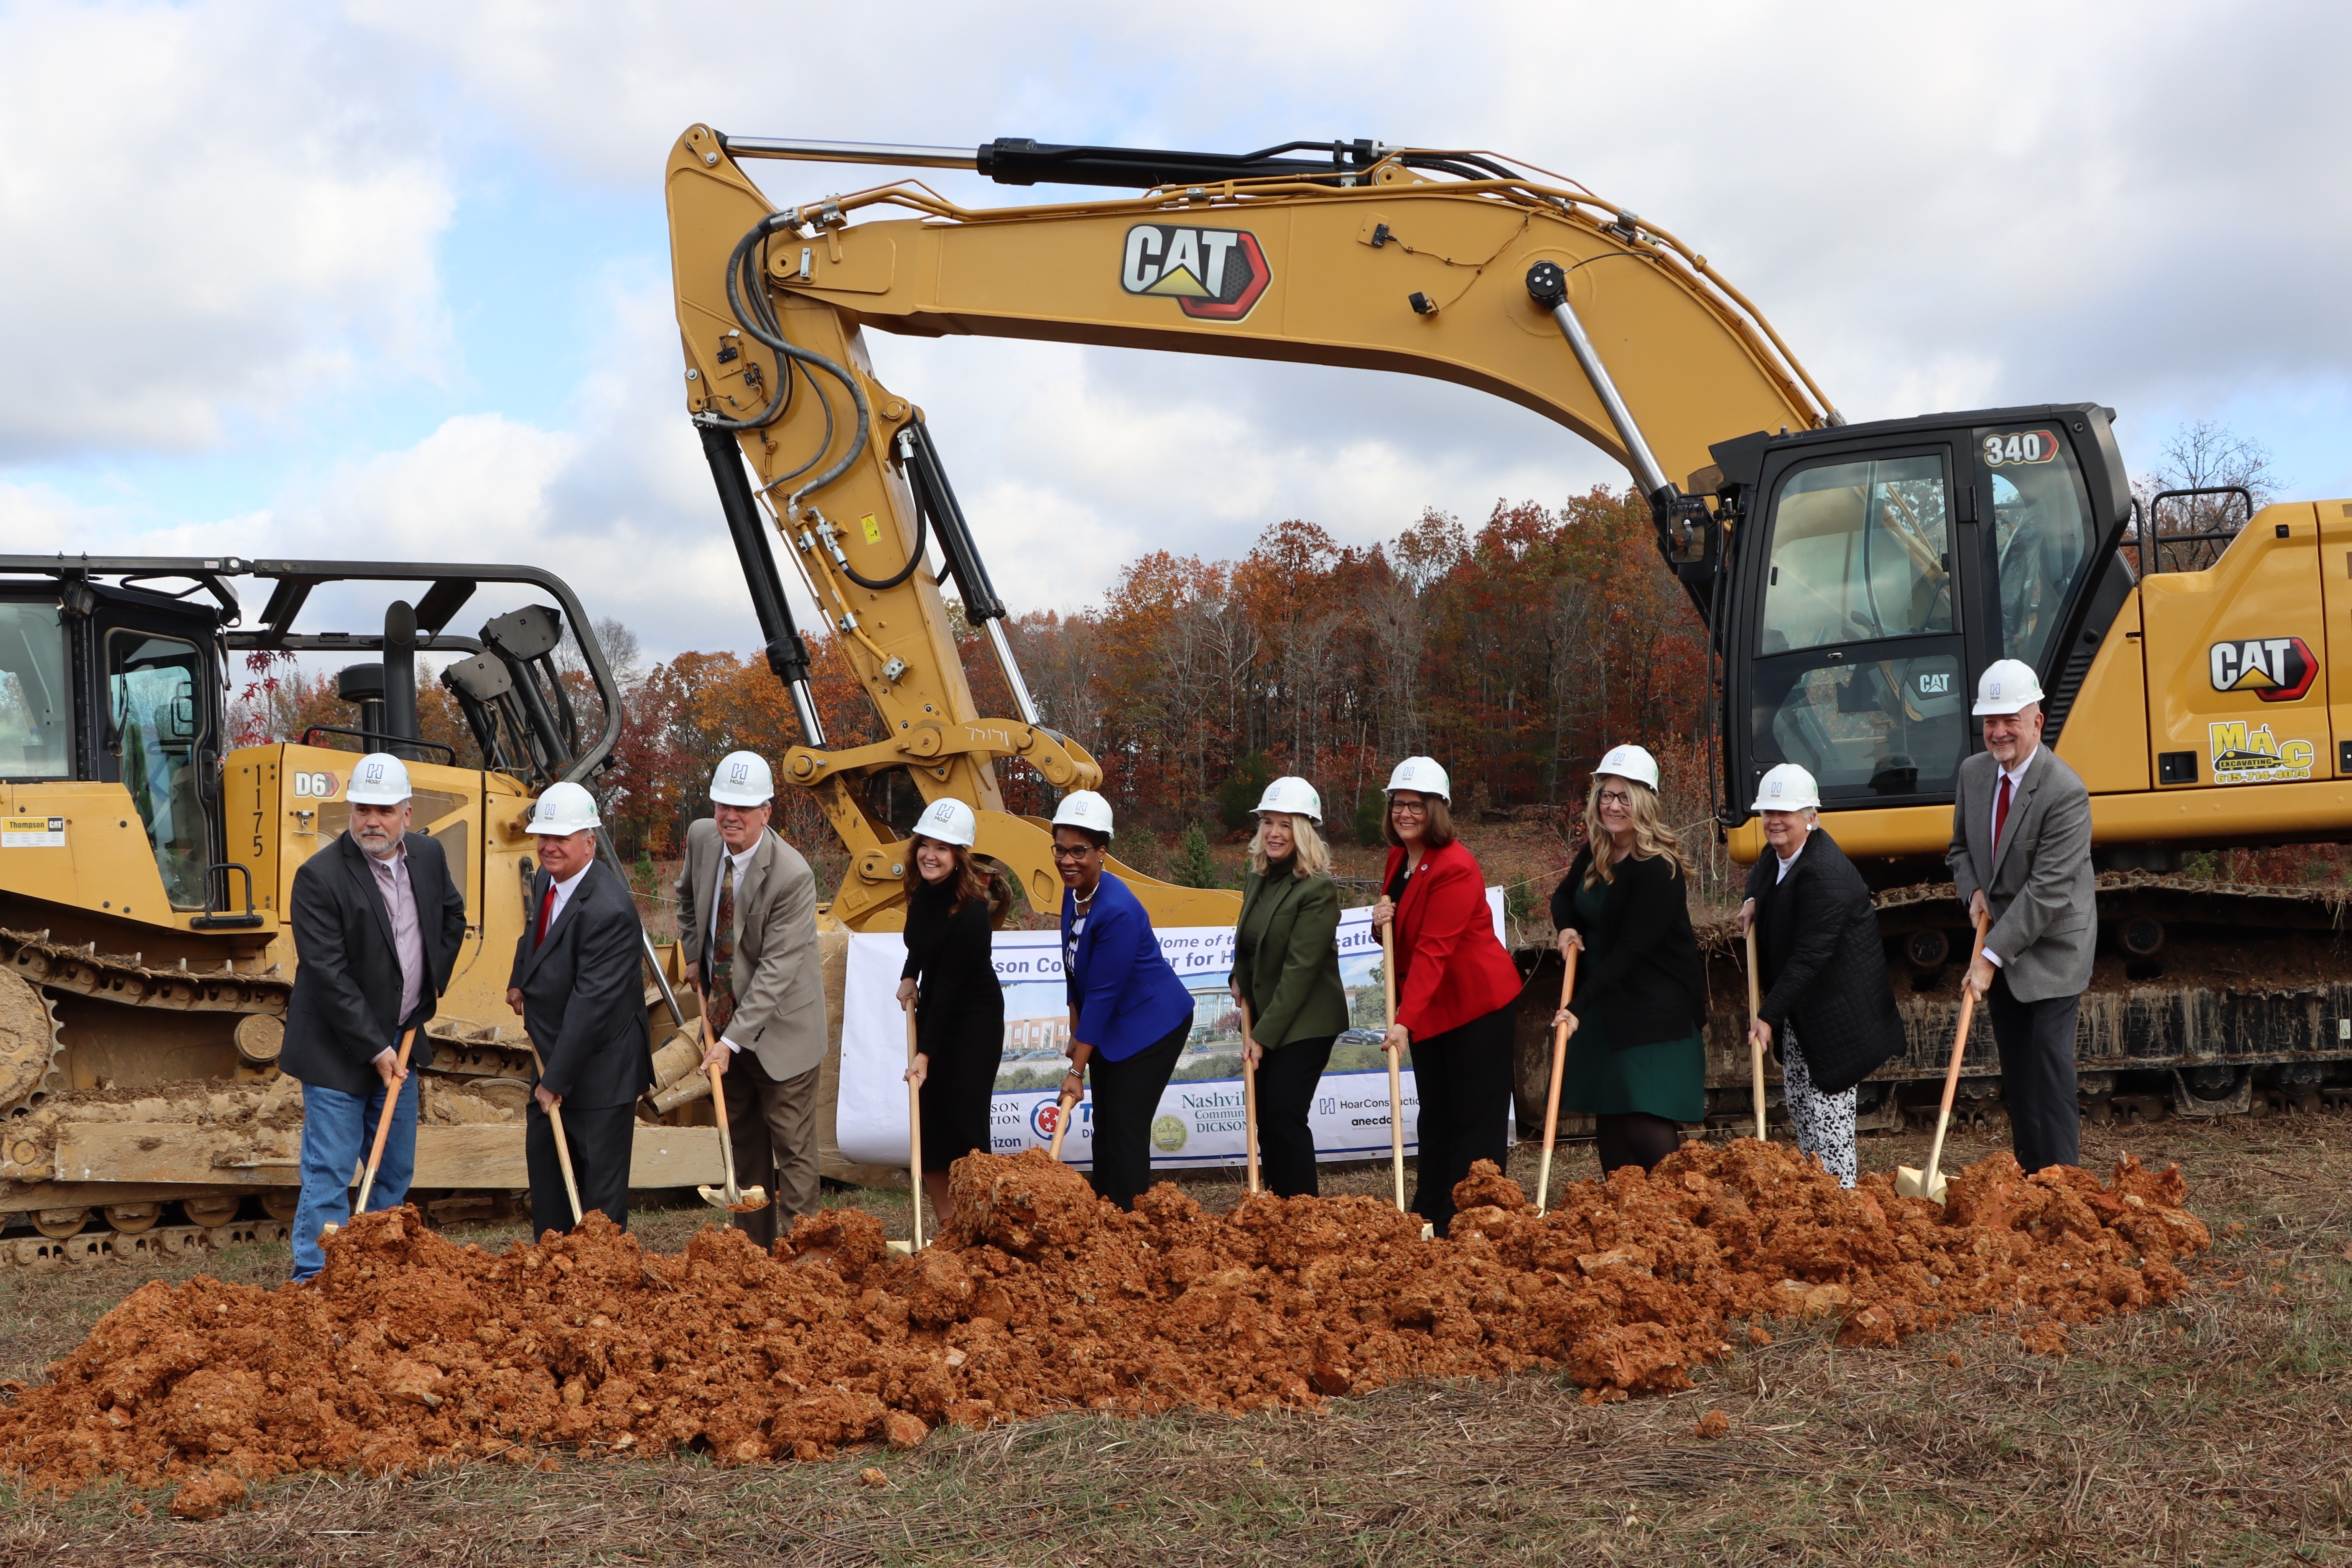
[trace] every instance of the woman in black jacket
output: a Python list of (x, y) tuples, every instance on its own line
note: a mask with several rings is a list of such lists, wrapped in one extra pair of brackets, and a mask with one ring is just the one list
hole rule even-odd
[(1855, 1116), (1858, 1082), (1904, 1047), (1905, 1032), (1885, 973), (1882, 941), (1872, 897), (1859, 872), (1818, 822), (1818, 792), (1812, 776), (1799, 765), (1783, 763), (1764, 774), (1756, 804), (1771, 851), (1752, 867), (1738, 922), (1742, 935), (1756, 923), (1762, 1001), (1753, 1034), (1779, 1052), (1785, 1101), (1801, 1152), (1815, 1156), (1847, 1188), (1856, 1184)]
[(992, 929), (1010, 907), (1010, 890), (993, 872), (993, 864), (971, 854), (977, 822), (968, 805), (952, 799), (931, 802), (914, 826), (913, 848), (904, 877), (907, 908), (904, 939), (908, 953), (897, 995), (902, 1003), (915, 1001), (918, 1052), (904, 1077), (919, 1086), (923, 1137), (921, 1181), (941, 1227), (951, 1218), (949, 1171), (954, 1159), (990, 1149), (993, 1088), (1003, 1046), (1003, 999), (992, 960)]
[(1700, 959), (1687, 908), (1688, 867), (1659, 813), (1656, 763), (1642, 747), (1619, 746), (1605, 755), (1594, 775), (1587, 802), (1587, 841), (1550, 900), (1561, 952), (1583, 950), (1574, 995), (1554, 1018), (1571, 1031), (1562, 1078), (1562, 1109), (1596, 1116), (1598, 1152), (1604, 1174), (1629, 1163), (1648, 1170), (1681, 1145), (1677, 1123), (1705, 1120), (1704, 987)]

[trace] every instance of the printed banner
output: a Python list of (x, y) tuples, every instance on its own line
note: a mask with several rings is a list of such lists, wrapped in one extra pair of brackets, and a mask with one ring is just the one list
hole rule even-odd
[[(1151, 1125), (1154, 1169), (1239, 1166), (1246, 1160), (1239, 1015), (1228, 990), (1235, 937), (1232, 928), (1172, 928), (1157, 931), (1165, 956), (1195, 999), (1193, 1028)], [(835, 1137), (845, 1159), (903, 1169), (909, 1150), (904, 1016), (894, 996), (906, 954), (900, 936), (891, 932), (853, 936), (847, 963)], [(1007, 1154), (1050, 1144), (1069, 1041), (1066, 994), (1057, 931), (997, 931), (992, 953), (1004, 996), (1005, 1028), (993, 1102), (993, 1152)], [(1390, 1152), (1390, 1096), (1382, 1039), (1385, 1013), (1381, 950), (1363, 909), (1342, 912), (1338, 944), (1352, 1027), (1339, 1037), (1309, 1111), (1319, 1160), (1379, 1159)], [(1077, 1107), (1062, 1151), (1065, 1160), (1082, 1168), (1091, 1166), (1091, 1093)], [(1401, 1081), (1406, 1151), (1416, 1148), (1417, 1100), (1409, 1053)], [(1486, 891), (1498, 939), (1504, 931), (1502, 890)]]

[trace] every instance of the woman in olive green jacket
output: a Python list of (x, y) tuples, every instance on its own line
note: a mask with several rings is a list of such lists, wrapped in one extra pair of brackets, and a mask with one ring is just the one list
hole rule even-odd
[(1251, 1023), (1244, 1050), (1255, 1069), (1259, 1138), (1265, 1184), (1278, 1196), (1314, 1195), (1318, 1192), (1315, 1143), (1307, 1118), (1312, 1098), (1339, 1034), (1349, 1026), (1338, 955), (1339, 896), (1327, 849), (1316, 829), (1321, 819), (1318, 794), (1304, 779), (1285, 776), (1271, 783), (1258, 806), (1259, 829), (1250, 847), (1251, 870), (1244, 875), (1232, 984), (1236, 1001), (1247, 1000)]

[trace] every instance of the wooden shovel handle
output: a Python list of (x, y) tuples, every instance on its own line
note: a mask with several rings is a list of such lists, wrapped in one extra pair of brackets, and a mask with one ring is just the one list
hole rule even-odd
[[(1568, 1032), (1565, 1021), (1555, 1026), (1543, 1142), (1539, 1163), (1538, 1196), (1538, 1216), (1548, 1213), (1549, 1177), (1556, 1137)], [(1559, 1006), (1566, 1009), (1572, 998), (1580, 947), (1570, 947), (1564, 955), (1564, 973)]]
[(1251, 1060), (1252, 1029), (1248, 1002), (1244, 999), (1238, 1002), (1243, 1042), (1243, 1072), (1244, 1096), (1246, 1191), (1254, 1194), (1261, 1191), (1254, 1065)]
[[(912, 1249), (919, 1252), (924, 1247), (923, 1220), (923, 1172), (919, 1099), (919, 1086), (910, 1079), (908, 1083), (909, 1127), (910, 1194)], [(913, 1000), (904, 1003), (908, 1067), (919, 1053), (917, 1022)]]
[[(387, 1142), (389, 1131), (404, 1086), (396, 1075), (394, 1081), (388, 1085), (384, 1104), (379, 1119), (353, 1215), (363, 1213)], [(416, 1029), (412, 1026), (402, 1037), (397, 1054), (397, 1066), (403, 1071), (406, 1069)]]
[[(1385, 1048), (1391, 1100), (1390, 1112), (1395, 1205), (1400, 1212), (1407, 1212), (1403, 1163), (1403, 1138), (1402, 1124), (1401, 1052)], [(1392, 1030), (1396, 1025), (1396, 991), (1393, 944), (1393, 919), (1381, 929), (1382, 966), (1387, 1026)]]
[(1092, 1047), (1083, 1043), (1074, 1044), (1072, 1052), (1073, 1072), (1080, 1074), (1082, 1081), (1079, 1092), (1074, 1095), (1066, 1093), (1057, 1098), (1057, 1117), (1050, 1145), (1050, 1156), (1058, 1162), (1061, 1157), (1061, 1150), (1076, 1106), (1083, 1098), (1083, 1072), (1092, 1054)]
[(1756, 921), (1751, 918), (1745, 937), (1754, 1111), (1756, 1122), (1756, 1137), (1759, 1142), (1767, 1141), (1766, 1092), (1763, 1046), (1755, 1037), (1755, 1028), (1760, 1018), (1760, 984), (1757, 949)]
[[(1922, 1194), (1931, 1192), (1940, 1169), (1940, 1157), (1961, 1071), (1962, 1060), (1972, 1023), (1976, 997), (1968, 986), (1964, 973), (1960, 1011), (1940, 1102), (1937, 1124), (1922, 1181)], [(1990, 910), (1978, 916), (1970, 957), (1971, 968), (1981, 951), (1990, 927)]]

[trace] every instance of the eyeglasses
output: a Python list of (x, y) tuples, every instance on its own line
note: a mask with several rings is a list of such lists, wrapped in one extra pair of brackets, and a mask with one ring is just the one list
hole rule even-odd
[(1094, 846), (1068, 847), (1056, 844), (1051, 847), (1051, 856), (1056, 861), (1082, 861), (1097, 851)]
[(1409, 803), (1402, 801), (1393, 801), (1391, 808), (1393, 815), (1401, 816), (1423, 817), (1428, 815), (1428, 805), (1424, 803)]
[(1630, 806), (1633, 798), (1628, 792), (1613, 790), (1605, 790), (1599, 795), (1598, 799), (1601, 804)]

